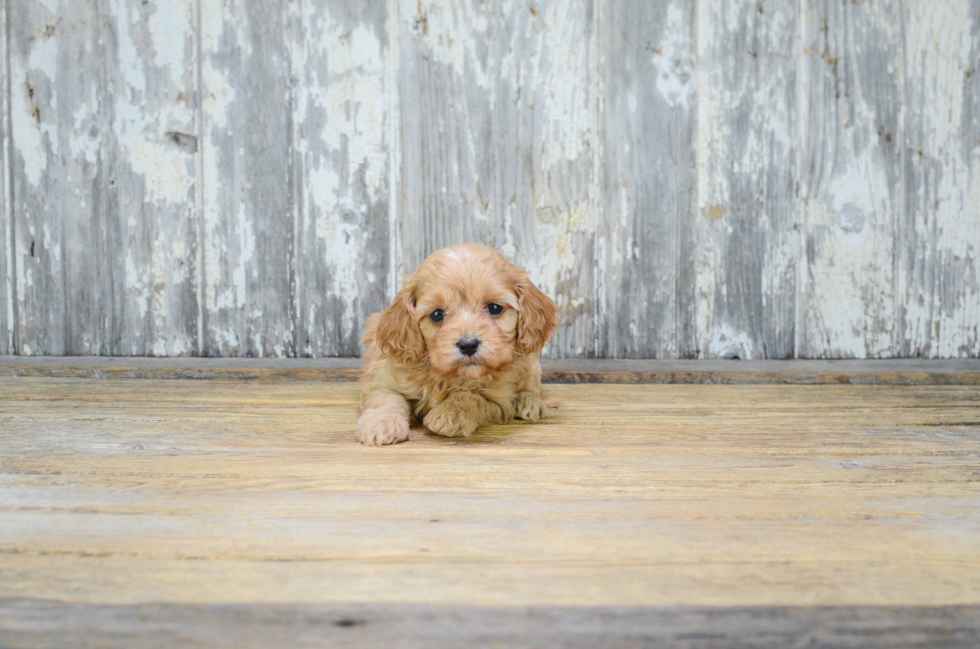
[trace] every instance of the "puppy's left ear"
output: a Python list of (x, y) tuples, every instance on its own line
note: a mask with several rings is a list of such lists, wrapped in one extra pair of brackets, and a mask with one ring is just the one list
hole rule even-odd
[(532, 354), (540, 351), (550, 338), (556, 329), (561, 315), (554, 302), (534, 285), (525, 273), (521, 272), (517, 277), (516, 286), (518, 305), (517, 344), (526, 354)]

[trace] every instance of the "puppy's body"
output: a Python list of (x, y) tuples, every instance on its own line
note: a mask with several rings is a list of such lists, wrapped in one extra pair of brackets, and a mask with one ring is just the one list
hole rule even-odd
[(557, 326), (558, 312), (552, 301), (532, 285), (525, 272), (511, 264), (493, 249), (469, 243), (437, 251), (411, 276), (388, 309), (367, 319), (360, 416), (356, 437), (365, 444), (383, 445), (407, 440), (411, 419), (422, 422), (431, 432), (450, 437), (470, 435), (479, 425), (505, 422), (517, 417), (534, 421), (548, 413), (541, 396), (539, 353)]

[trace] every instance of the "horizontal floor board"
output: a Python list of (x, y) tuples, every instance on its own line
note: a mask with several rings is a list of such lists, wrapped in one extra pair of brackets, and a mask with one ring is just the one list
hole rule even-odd
[[(980, 385), (980, 359), (812, 360), (763, 361), (701, 360), (566, 360), (546, 359), (542, 362), (545, 383), (689, 384), (810, 384), (909, 385)], [(110, 357), (46, 357), (0, 356), (0, 376), (21, 377), (182, 379), (193, 380), (332, 381), (357, 381), (360, 359), (327, 358), (322, 359), (162, 358)]]
[(504, 646), (517, 649), (552, 647), (592, 649), (638, 647), (677, 649), (737, 649), (741, 648), (830, 647), (845, 649), (974, 649), (980, 645), (980, 606), (916, 607), (596, 607), (471, 607), (456, 605), (357, 604), (310, 605), (190, 605), (182, 604), (96, 605), (44, 600), (0, 600), (0, 627), (6, 631), (3, 647), (59, 646), (140, 649), (171, 647), (325, 647), (358, 649), (366, 647), (442, 648)]

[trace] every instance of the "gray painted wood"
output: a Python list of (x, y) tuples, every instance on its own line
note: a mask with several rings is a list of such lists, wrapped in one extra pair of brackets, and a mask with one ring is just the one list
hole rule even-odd
[(697, 354), (695, 327), (695, 224), (692, 216), (697, 204), (696, 130), (695, 7), (693, 3), (663, 0), (601, 3), (598, 14), (598, 39), (600, 79), (599, 170), (600, 231), (597, 264), (599, 271), (598, 289), (599, 357), (688, 358)]
[(816, 0), (805, 3), (802, 84), (806, 91), (806, 112), (801, 119), (804, 157), (800, 171), (806, 252), (800, 259), (804, 274), (800, 294), (802, 312), (799, 355), (803, 357), (881, 357), (893, 354), (898, 332), (897, 232), (904, 207), (901, 171), (902, 139), (901, 62), (897, 39), (901, 31), (898, 3), (879, 0), (855, 4)]
[(389, 130), (393, 117), (389, 110), (387, 9), (383, 0), (293, 0), (289, 12), (292, 64), (293, 171), (296, 218), (296, 261), (293, 311), (296, 315), (296, 353), (302, 356), (357, 356), (365, 317), (387, 306), (389, 259)]
[(294, 172), (290, 153), (293, 142), (291, 101), (291, 57), (286, 8), (280, 4), (253, 0), (200, 0), (201, 24), (202, 157), (203, 263), (203, 353), (209, 355), (256, 356), (291, 356), (295, 354), (295, 314), (291, 292), (295, 287)]
[(980, 0), (965, 0), (947, 3), (902, 3), (901, 8), (902, 32), (899, 50), (902, 54), (904, 120), (901, 146), (903, 203), (898, 226), (896, 271), (899, 329), (892, 353), (933, 357), (976, 356), (980, 347), (980, 281), (977, 260), (980, 249), (980, 73)]
[(661, 647), (674, 649), (773, 648), (800, 646), (871, 649), (974, 649), (980, 642), (980, 608), (970, 605), (925, 607), (871, 606), (783, 607), (778, 606), (732, 607), (683, 606), (673, 607), (603, 607), (519, 606), (480, 607), (446, 604), (386, 604), (382, 607), (366, 604), (229, 604), (207, 605), (155, 603), (127, 604), (67, 603), (59, 601), (22, 599), (0, 602), (0, 625), (7, 647), (67, 646), (86, 647), (272, 647), (423, 647), (430, 649), (469, 646), (620, 648), (625, 647)]
[(436, 248), (462, 241), (488, 242), (525, 267), (566, 316), (546, 355), (554, 357), (758, 358), (975, 357), (980, 355), (980, 72), (980, 0), (939, 3), (736, 0), (588, 0), (293, 0), (277, 5), (251, 0), (95, 0), (8, 0), (0, 134), (5, 139), (0, 204), (0, 353), (353, 357), (366, 315), (383, 307), (408, 273)]
[(800, 42), (797, 3), (760, 0), (719, 0), (699, 3), (698, 166), (697, 325), (701, 358), (793, 358), (795, 336), (796, 260), (800, 251), (799, 212), (796, 194), (797, 116), (798, 112), (796, 68)]
[(7, 26), (8, 22), (6, 1), (0, 4), (0, 355), (11, 354), (13, 350), (14, 298), (14, 283), (12, 257), (13, 236), (12, 221), (12, 207), (9, 200), (9, 150), (10, 142), (8, 106), (8, 86), (9, 76), (7, 38)]
[(113, 355), (179, 356), (197, 353), (198, 321), (197, 252), (199, 214), (196, 202), (198, 147), (198, 114), (195, 0), (156, 1), (132, 0), (111, 0), (102, 7), (105, 49), (105, 93), (104, 118), (110, 125), (105, 134), (108, 158), (105, 206), (106, 247), (103, 282), (112, 300), (104, 305), (109, 337), (107, 345)]
[(105, 240), (107, 124), (100, 109), (104, 100), (104, 47), (100, 37), (100, 14), (98, 0), (54, 0), (42, 3), (29, 0), (9, 0), (8, 15), (17, 17), (9, 26), (10, 39), (12, 152), (10, 164), (13, 179), (14, 259), (17, 290), (18, 337), (14, 348), (21, 354), (108, 354), (104, 306), (111, 302), (106, 289)]
[(498, 0), (491, 2), (402, 2), (400, 19), (401, 63), (400, 86), (402, 147), (400, 228), (403, 272), (411, 272), (432, 251), (460, 241), (476, 241), (496, 247), (517, 264), (527, 269), (533, 280), (554, 299), (564, 313), (561, 327), (544, 353), (549, 357), (594, 355), (594, 285), (593, 254), (596, 218), (592, 203), (593, 153), (590, 140), (594, 127), (590, 40), (593, 4), (568, 0), (537, 2)]
[(447, 1), (443, 2), (404, 0), (398, 4), (400, 138), (401, 142), (399, 232), (402, 243), (400, 271), (408, 275), (435, 249), (465, 241), (494, 244), (497, 208), (492, 193), (495, 186), (492, 112), (492, 95), (496, 80), (495, 38), (497, 30), (496, 2)]
[(555, 300), (563, 318), (544, 355), (553, 358), (594, 356), (595, 292), (594, 252), (597, 215), (593, 205), (594, 161), (592, 134), (595, 130), (594, 55), (590, 42), (593, 28), (593, 2), (586, 0), (553, 0), (528, 3), (524, 0), (502, 1), (494, 11), (500, 16), (496, 37), (495, 78), (492, 144), (496, 165), (495, 190), (490, 193), (491, 204), (496, 206), (497, 234), (494, 244), (529, 273), (538, 286)]

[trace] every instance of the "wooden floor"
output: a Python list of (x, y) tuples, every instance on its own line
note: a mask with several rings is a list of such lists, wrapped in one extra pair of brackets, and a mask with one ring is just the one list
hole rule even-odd
[(409, 443), (383, 449), (362, 447), (353, 440), (357, 386), (351, 383), (77, 379), (0, 377), (0, 646), (460, 646), (890, 646), (980, 646), (980, 389), (976, 385), (916, 386), (828, 385), (551, 385), (549, 395), (563, 402), (553, 419), (490, 428), (467, 440), (445, 440), (417, 430)]

